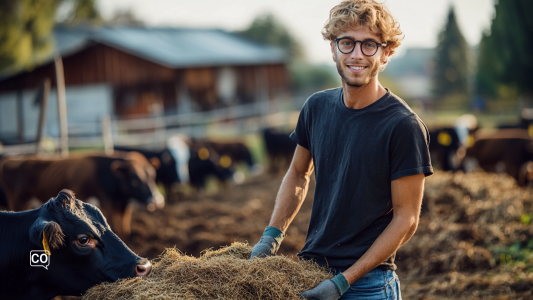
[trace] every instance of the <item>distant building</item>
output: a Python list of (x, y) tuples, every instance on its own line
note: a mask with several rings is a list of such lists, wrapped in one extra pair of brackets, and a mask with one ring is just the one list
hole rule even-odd
[[(63, 58), (68, 116), (69, 121), (95, 121), (105, 114), (122, 118), (126, 117), (193, 112), (276, 99), (288, 93), (289, 84), (286, 63), (288, 58), (282, 50), (254, 43), (234, 34), (216, 29), (162, 28), (71, 28), (59, 27), (54, 30), (56, 50)], [(55, 91), (55, 75), (54, 62), (52, 58), (31, 71), (0, 78), (0, 142), (7, 144), (25, 141), (32, 141), (35, 137), (39, 108), (32, 103), (38, 86), (48, 77), (53, 84), (49, 102), (45, 132), (56, 137), (58, 132)]]

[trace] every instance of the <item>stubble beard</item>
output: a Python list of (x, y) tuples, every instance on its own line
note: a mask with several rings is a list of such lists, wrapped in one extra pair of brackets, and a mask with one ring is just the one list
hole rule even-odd
[(379, 71), (379, 66), (380, 68), (379, 62), (376, 62), (372, 67), (370, 75), (364, 78), (350, 78), (346, 75), (344, 70), (343, 67), (344, 67), (348, 68), (337, 58), (336, 59), (336, 66), (339, 74), (344, 82), (349, 86), (357, 88), (363, 88), (367, 86), (371, 81), (372, 79), (376, 77)]

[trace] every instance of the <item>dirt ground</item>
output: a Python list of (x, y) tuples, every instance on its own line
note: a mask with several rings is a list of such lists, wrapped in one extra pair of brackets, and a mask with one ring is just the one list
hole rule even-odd
[[(398, 251), (397, 263), (404, 299), (533, 299), (533, 256), (529, 248), (533, 248), (533, 225), (527, 219), (533, 212), (533, 190), (518, 188), (513, 179), (504, 174), (497, 175), (488, 173), (450, 174), (441, 172), (429, 177), (426, 181), (423, 209), (418, 230), (411, 240)], [(203, 250), (228, 245), (235, 241), (248, 241), (251, 245), (257, 242), (268, 223), (282, 178), (278, 176), (263, 175), (248, 180), (243, 184), (215, 193), (186, 196), (179, 203), (167, 206), (164, 210), (151, 213), (141, 209), (135, 211), (132, 226), (132, 237), (128, 243), (132, 250), (145, 257), (155, 258), (167, 247), (175, 247), (185, 253), (196, 256)], [(282, 244), (279, 253), (294, 257), (304, 244), (313, 200), (314, 182), (311, 182), (308, 196)]]
[[(418, 229), (412, 239), (399, 250), (397, 256), (398, 274), (400, 278), (403, 299), (533, 299), (533, 189), (517, 187), (515, 181), (505, 174), (476, 173), (456, 174), (438, 172), (426, 180), (422, 213)], [(245, 183), (219, 191), (186, 196), (177, 203), (168, 205), (162, 210), (151, 213), (141, 208), (135, 208), (132, 224), (132, 236), (127, 243), (134, 252), (154, 260), (165, 248), (174, 247), (187, 254), (198, 256), (202, 250), (210, 248), (216, 249), (236, 241), (256, 244), (268, 223), (282, 178), (266, 174), (246, 180)], [(307, 198), (282, 244), (279, 253), (293, 257), (303, 247), (312, 206), (314, 185), (312, 180)], [(72, 297), (62, 299), (78, 299)]]

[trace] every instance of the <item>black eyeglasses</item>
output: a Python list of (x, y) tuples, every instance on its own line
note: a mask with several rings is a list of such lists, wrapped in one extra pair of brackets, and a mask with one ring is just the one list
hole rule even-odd
[(340, 52), (344, 54), (348, 54), (352, 52), (355, 48), (357, 42), (360, 42), (361, 52), (366, 56), (374, 56), (377, 52), (379, 47), (385, 47), (388, 45), (385, 43), (379, 43), (373, 40), (363, 40), (365, 41), (356, 40), (346, 37), (338, 38), (335, 40), (338, 48)]

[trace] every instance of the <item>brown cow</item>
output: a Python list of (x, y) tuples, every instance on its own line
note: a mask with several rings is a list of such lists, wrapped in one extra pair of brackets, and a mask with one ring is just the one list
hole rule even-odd
[(128, 237), (130, 233), (131, 211), (130, 199), (135, 199), (147, 205), (149, 209), (153, 209), (164, 206), (164, 198), (157, 189), (155, 182), (155, 169), (141, 154), (134, 152), (115, 152), (113, 156), (99, 155), (73, 155), (68, 158), (13, 157), (5, 158), (0, 162), (0, 183), (5, 193), (9, 210), (20, 211), (31, 208), (30, 203), (32, 199), (44, 203), (62, 189), (70, 189), (77, 193), (78, 199), (85, 201), (96, 198), (105, 216), (109, 219), (114, 231), (122, 238)]
[(501, 129), (491, 134), (480, 137), (478, 136), (473, 146), (467, 149), (465, 157), (462, 164), (465, 171), (469, 171), (473, 169), (475, 165), (481, 167), (484, 171), (491, 172), (499, 172), (503, 171), (507, 173), (517, 180), (517, 184), (524, 187), (526, 178), (525, 170), (528, 162), (533, 160), (533, 144), (528, 134), (527, 130), (517, 129)]

